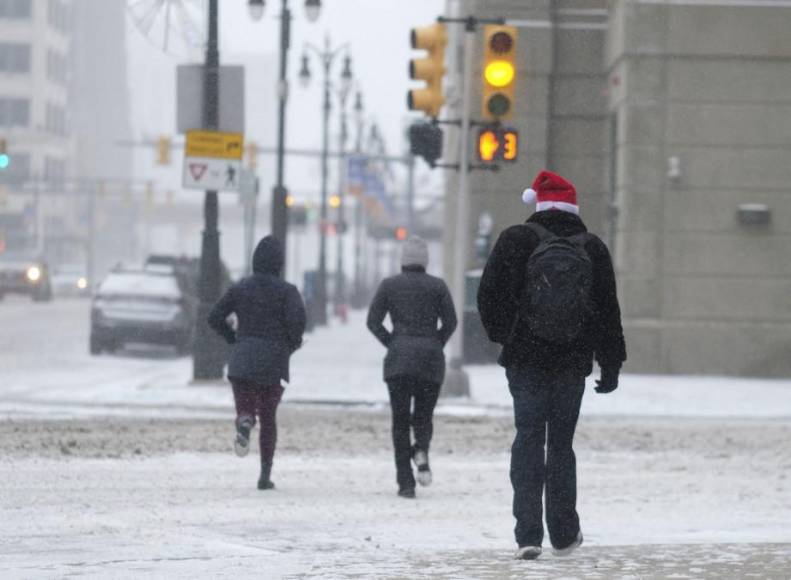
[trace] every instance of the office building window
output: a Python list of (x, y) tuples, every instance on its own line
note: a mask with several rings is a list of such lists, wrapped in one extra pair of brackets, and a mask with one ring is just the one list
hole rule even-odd
[(32, 10), (32, 0), (0, 0), (0, 19), (4, 18), (11, 19), (27, 19), (31, 18)]
[(29, 179), (31, 174), (31, 158), (29, 153), (12, 152), (11, 161), (6, 170), (0, 173), (0, 182), (7, 183), (21, 183)]
[(65, 161), (47, 156), (44, 160), (44, 180), (50, 182), (61, 182), (65, 180), (65, 172), (66, 166)]
[(46, 108), (45, 117), (45, 127), (47, 131), (54, 134), (64, 136), (67, 134), (67, 130), (66, 113), (64, 108), (58, 105), (48, 103)]
[(18, 74), (23, 73), (29, 73), (31, 65), (31, 48), (29, 44), (9, 43), (0, 43), (0, 73)]
[(70, 11), (68, 5), (62, 0), (49, 0), (48, 3), (47, 17), (49, 25), (59, 31), (65, 33), (69, 31), (70, 27)]
[(56, 51), (48, 50), (46, 67), (47, 71), (47, 78), (51, 81), (62, 85), (66, 85), (68, 78), (68, 64), (66, 58)]
[(28, 99), (14, 98), (8, 98), (0, 97), (0, 127), (28, 127), (30, 123), (30, 102)]

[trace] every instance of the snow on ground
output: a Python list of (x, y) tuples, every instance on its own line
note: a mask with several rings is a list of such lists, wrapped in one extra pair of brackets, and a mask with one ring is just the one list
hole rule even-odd
[(573, 557), (563, 560), (546, 553), (537, 563), (514, 562), (507, 447), (512, 433), (508, 417), (438, 417), (432, 459), (436, 484), (419, 490), (417, 502), (396, 497), (387, 414), (292, 406), (283, 409), (280, 448), (274, 476), (279, 488), (272, 493), (255, 490), (256, 453), (242, 461), (230, 454), (230, 423), (216, 420), (146, 420), (132, 419), (0, 422), (0, 511), (0, 578), (59, 578), (72, 575), (90, 578), (248, 578), (670, 578), (786, 578), (791, 565), (791, 451), (786, 444), (791, 431), (791, 422), (782, 420), (636, 419), (589, 418), (581, 424), (577, 444), (581, 519), (587, 542)]
[(785, 578), (791, 568), (791, 381), (708, 378), (623, 376), (620, 390), (605, 397), (588, 390), (576, 441), (584, 547), (566, 561), (547, 553), (535, 563), (513, 562), (507, 452), (513, 435), (510, 400), (501, 368), (471, 366), (472, 399), (441, 403), (432, 455), (436, 483), (412, 502), (396, 498), (385, 391), (380, 374), (383, 349), (369, 336), (358, 313), (348, 324), (314, 332), (294, 359), (294, 379), (282, 409), (274, 493), (256, 491), (256, 450), (243, 462), (229, 454), (231, 396), (227, 384), (190, 385), (190, 361), (162, 351), (139, 349), (97, 358), (87, 355), (88, 304), (78, 300), (39, 305), (8, 299), (0, 305), (0, 545), (0, 578), (297, 578)]
[[(106, 415), (165, 416), (227, 416), (232, 406), (231, 393), (226, 383), (191, 385), (191, 361), (164, 351), (145, 349), (128, 350), (119, 356), (90, 357), (87, 352), (88, 302), (76, 300), (42, 305), (8, 301), (0, 309), (0, 328), (15, 328), (16, 332), (0, 336), (0, 416), (72, 417)], [(595, 415), (791, 417), (791, 380), (730, 379), (726, 378), (639, 376), (625, 374), (618, 391), (608, 396), (596, 395), (590, 387), (583, 403), (583, 413)], [(349, 324), (322, 329), (307, 336), (306, 345), (293, 358), (293, 381), (285, 395), (286, 402), (360, 403), (381, 406), (387, 404), (387, 394), (380, 374), (384, 350), (365, 329), (363, 313), (354, 313)], [(511, 402), (502, 368), (495, 365), (469, 367), (472, 397), (465, 401), (443, 400), (439, 412), (468, 414), (509, 413)], [(31, 310), (43, 320), (31, 319)], [(596, 377), (591, 376), (588, 383), (591, 388)]]

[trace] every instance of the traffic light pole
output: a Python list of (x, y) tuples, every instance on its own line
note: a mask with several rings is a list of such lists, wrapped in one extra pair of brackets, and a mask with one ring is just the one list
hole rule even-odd
[(461, 123), (459, 143), (459, 173), (458, 192), (456, 204), (452, 293), (460, 327), (454, 334), (451, 343), (451, 367), (448, 378), (448, 390), (455, 394), (469, 394), (469, 380), (462, 368), (464, 357), (464, 334), (465, 274), (467, 261), (469, 208), (468, 189), (471, 116), (471, 104), (474, 50), (475, 46), (475, 20), (469, 18), (465, 23), (464, 46), (464, 60), (463, 85), (461, 107)]
[[(221, 289), (220, 272), (220, 255), (218, 221), (218, 192), (210, 190), (205, 192), (204, 205), (204, 225), (200, 263), (199, 299), (193, 355), (193, 380), (198, 381), (222, 379), (225, 360), (225, 350), (209, 328), (206, 319), (213, 305), (219, 298)], [(217, 130), (219, 122), (219, 60), (218, 37), (218, 0), (208, 0), (208, 39), (204, 72), (203, 124), (207, 130)]]

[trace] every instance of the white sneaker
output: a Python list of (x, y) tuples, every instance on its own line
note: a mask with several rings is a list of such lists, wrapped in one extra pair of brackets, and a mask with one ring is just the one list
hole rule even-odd
[(542, 546), (525, 546), (518, 549), (515, 555), (515, 559), (520, 560), (532, 560), (536, 559), (541, 555), (542, 551)]
[(248, 421), (237, 422), (237, 432), (234, 441), (234, 448), (235, 454), (239, 457), (245, 457), (249, 451), (249, 440), (252, 427)]
[(416, 450), (413, 456), (413, 460), (417, 468), (417, 483), (422, 486), (429, 486), (432, 482), (432, 474), (429, 466), (427, 453), (422, 450)]
[(569, 555), (580, 546), (582, 545), (583, 541), (583, 536), (581, 531), (579, 531), (576, 538), (570, 545), (565, 548), (559, 549), (553, 549), (554, 555), (561, 557), (567, 556)]

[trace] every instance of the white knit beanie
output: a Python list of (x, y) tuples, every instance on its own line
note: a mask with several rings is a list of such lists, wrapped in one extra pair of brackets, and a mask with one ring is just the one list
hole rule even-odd
[(419, 266), (426, 268), (429, 262), (428, 249), (427, 243), (421, 238), (417, 236), (410, 236), (404, 243), (402, 249), (401, 263), (402, 267), (411, 266)]

